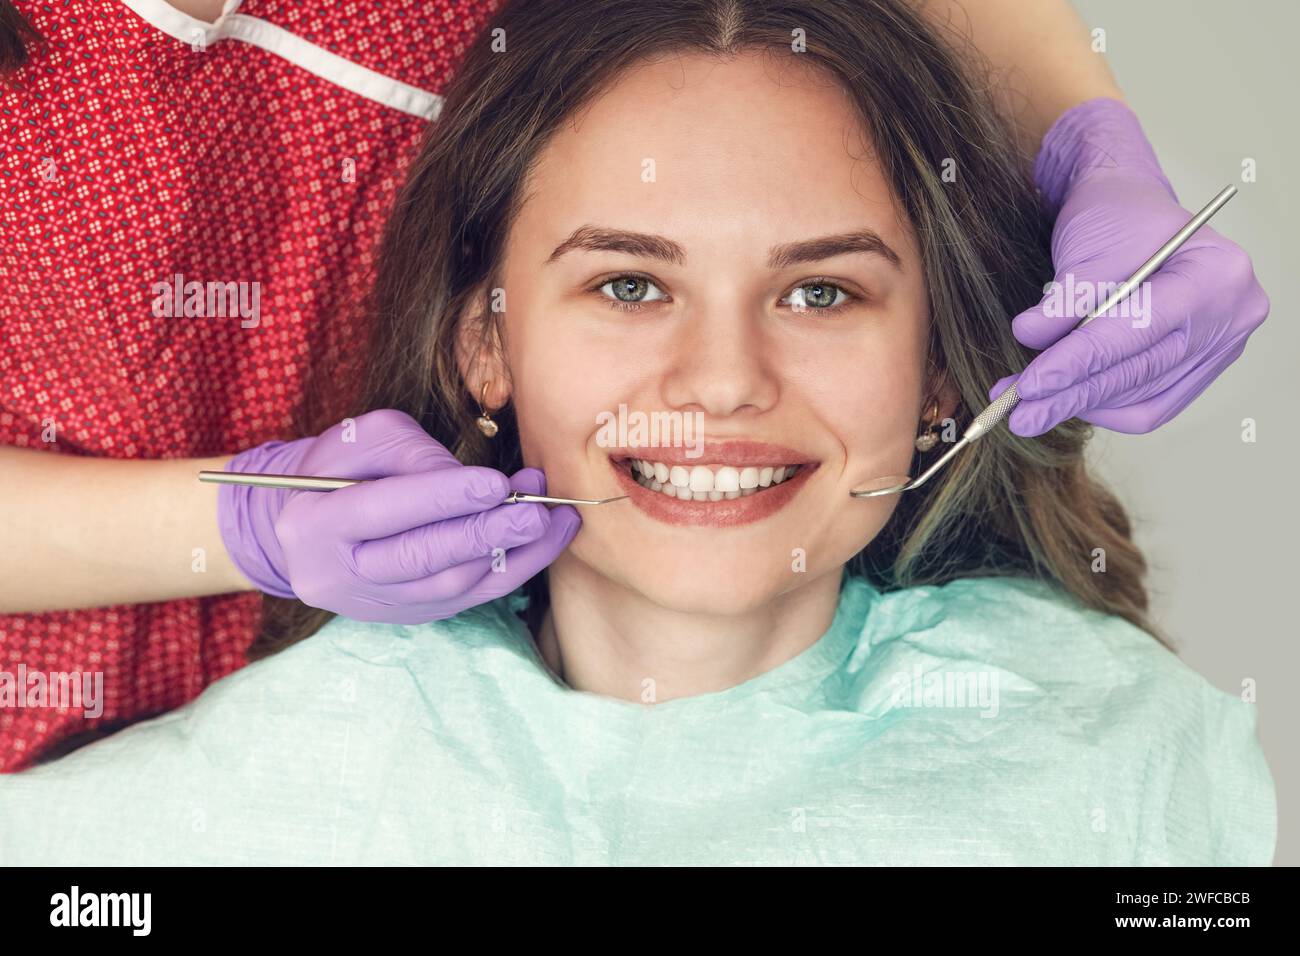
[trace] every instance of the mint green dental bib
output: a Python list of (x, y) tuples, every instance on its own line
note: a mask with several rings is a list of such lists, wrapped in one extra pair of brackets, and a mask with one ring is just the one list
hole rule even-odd
[(722, 692), (648, 706), (571, 690), (550, 676), (515, 611), (525, 605), (521, 592), (445, 621), (407, 628), (336, 619), (307, 641), (219, 681), (189, 705), (24, 773), (0, 777), (0, 864), (1176, 864), (1269, 864), (1277, 830), (1273, 784), (1255, 733), (1255, 708), (1215, 688), (1144, 633), (1120, 619), (1087, 610), (1048, 584), (1024, 578), (983, 578), (880, 594), (863, 580), (845, 576), (833, 625), (819, 641), (783, 666)]

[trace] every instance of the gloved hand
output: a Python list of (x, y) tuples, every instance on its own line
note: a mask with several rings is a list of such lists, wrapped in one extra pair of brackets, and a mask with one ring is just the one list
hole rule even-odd
[[(292, 597), (357, 620), (409, 624), (441, 619), (509, 593), (552, 562), (575, 536), (582, 522), (573, 506), (548, 507), (538, 503), (500, 504), (511, 489), (544, 495), (546, 486), (542, 471), (526, 467), (510, 477), (491, 468), (462, 465), (407, 414), (383, 408), (354, 419), (354, 440), (347, 441), (342, 423), (313, 438), (264, 444), (235, 456), (226, 470), (378, 480), (323, 493), (226, 485), (219, 487), (218, 520), (225, 546), (237, 566), (261, 590), (280, 597)], [(493, 571), (493, 548), (505, 549), (503, 570)]]
[[(1206, 224), (1131, 296), (1127, 314), (1123, 302), (1078, 331), (1069, 331), (1172, 236), (1193, 214), (1180, 206), (1135, 115), (1120, 101), (1102, 98), (1079, 104), (1059, 118), (1044, 138), (1033, 175), (1051, 209), (1060, 208), (1051, 238), (1057, 284), (1076, 295), (1046, 295), (1043, 302), (1013, 319), (1013, 334), (1024, 346), (1044, 351), (1019, 372), (1000, 379), (988, 392), (991, 401), (1015, 381), (1021, 400), (1006, 421), (1016, 435), (1036, 437), (1072, 416), (1123, 433), (1148, 433), (1176, 416), (1243, 352), (1247, 338), (1267, 317), (1270, 302), (1255, 277), (1249, 255)], [(1078, 292), (1089, 282), (1096, 291), (1091, 302), (1078, 307)]]

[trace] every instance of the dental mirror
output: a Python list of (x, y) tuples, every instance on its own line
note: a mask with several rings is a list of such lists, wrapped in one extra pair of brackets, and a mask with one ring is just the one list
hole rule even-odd
[(851, 497), (861, 498), (883, 496), (902, 492), (911, 480), (910, 476), (897, 475), (893, 476), (883, 476), (866, 483), (864, 487), (856, 489), (850, 492)]

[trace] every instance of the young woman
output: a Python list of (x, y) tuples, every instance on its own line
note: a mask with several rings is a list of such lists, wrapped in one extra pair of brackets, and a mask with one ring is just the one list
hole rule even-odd
[[(1004, 123), (925, 24), (898, 0), (611, 2), (599, 18), (573, 2), (529, 0), (499, 14), (504, 52), (487, 36), (471, 50), (406, 186), (382, 248), (378, 358), (358, 437), (411, 418), (473, 466), (543, 468), (555, 494), (630, 497), (589, 511), (574, 542), (530, 588), (441, 622), (410, 627), (301, 617), (262, 661), (215, 684), (190, 706), (0, 783), (0, 851), (7, 862), (936, 863), (1269, 863), (1276, 829), (1272, 784), (1254, 733), (1254, 709), (1214, 689), (1162, 645), (1144, 616), (1143, 563), (1120, 505), (1086, 472), (1087, 424), (1073, 420), (1036, 439), (997, 430), (918, 491), (896, 498), (853, 500), (848, 492), (875, 476), (903, 473), (946, 418), (962, 426), (984, 405), (990, 383), (1030, 360), (1003, 320), (1036, 300), (1049, 265), (1046, 222)], [(601, 423), (619, 409), (697, 417), (704, 447), (611, 443)], [(359, 487), (283, 498), (284, 529), (303, 508), (346, 526), (366, 519)], [(366, 573), (402, 564), (391, 540), (353, 546), (347, 558)]]

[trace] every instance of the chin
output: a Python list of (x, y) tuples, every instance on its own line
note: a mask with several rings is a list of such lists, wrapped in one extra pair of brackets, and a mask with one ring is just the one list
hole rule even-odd
[(670, 562), (646, 561), (642, 554), (623, 566), (622, 584), (656, 605), (682, 614), (732, 616), (743, 615), (763, 608), (779, 595), (801, 581), (791, 579), (805, 577), (792, 573), (788, 560), (764, 567), (756, 563), (721, 558), (702, 560), (697, 556)]

